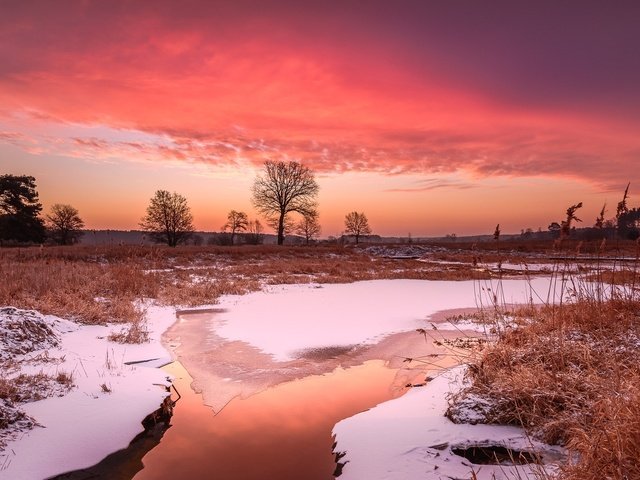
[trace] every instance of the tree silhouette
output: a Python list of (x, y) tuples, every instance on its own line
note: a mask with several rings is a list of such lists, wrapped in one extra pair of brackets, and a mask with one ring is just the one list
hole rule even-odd
[(248, 233), (249, 231), (248, 239), (248, 243), (255, 245), (261, 244), (263, 239), (263, 232), (264, 230), (261, 222), (257, 219), (249, 221), (248, 226)]
[(246, 231), (248, 224), (248, 218), (246, 213), (232, 210), (228, 214), (227, 218), (227, 222), (223, 227), (223, 231), (230, 230), (231, 232), (231, 243), (233, 246), (235, 237), (238, 232)]
[(562, 226), (557, 222), (553, 222), (548, 226), (548, 230), (550, 231), (552, 238), (556, 239), (560, 237), (560, 233), (562, 229)]
[(583, 221), (575, 215), (575, 212), (583, 206), (582, 201), (577, 204), (573, 205), (567, 209), (566, 214), (566, 218), (561, 224), (561, 238), (568, 237), (570, 233), (571, 229), (572, 221), (581, 222)]
[(618, 230), (620, 235), (624, 238), (635, 240), (640, 237), (640, 208), (632, 208), (623, 214), (622, 213), (618, 219)]
[(50, 212), (46, 217), (48, 235), (57, 243), (61, 245), (70, 245), (76, 243), (83, 234), (84, 222), (80, 217), (77, 209), (70, 205), (64, 204), (54, 204), (51, 208)]
[(360, 243), (359, 242), (359, 237), (363, 235), (368, 235), (372, 232), (370, 227), (368, 223), (368, 220), (364, 213), (359, 213), (354, 211), (349, 213), (345, 217), (345, 233), (355, 236), (356, 244)]
[(616, 220), (620, 218), (621, 215), (623, 215), (628, 212), (627, 200), (628, 198), (628, 192), (630, 185), (630, 181), (624, 191), (623, 199), (618, 203), (616, 211)]
[(44, 222), (39, 216), (43, 206), (39, 203), (36, 187), (35, 178), (31, 176), (19, 176), (7, 174), (0, 176), (0, 242), (8, 241), (19, 242), (43, 242), (45, 233)]
[(145, 215), (140, 222), (140, 226), (143, 230), (148, 231), (151, 238), (158, 243), (165, 243), (170, 246), (174, 247), (182, 243), (186, 242), (193, 233), (194, 229), (193, 224), (193, 218), (185, 197), (177, 193), (173, 193), (163, 190), (158, 190), (151, 199)]
[(595, 222), (594, 227), (595, 228), (600, 230), (604, 228), (605, 222), (606, 206), (606, 202), (605, 202)]
[(277, 232), (277, 243), (281, 246), (284, 242), (286, 216), (293, 211), (304, 215), (316, 210), (316, 199), (319, 188), (310, 169), (295, 161), (283, 162), (269, 160), (264, 163), (264, 175), (256, 177), (252, 189), (252, 202), (256, 209), (267, 218), (268, 222)]
[(302, 218), (296, 225), (296, 233), (304, 237), (307, 245), (309, 244), (311, 240), (317, 237), (321, 232), (321, 227), (318, 221), (318, 214), (315, 210), (305, 215), (304, 214)]

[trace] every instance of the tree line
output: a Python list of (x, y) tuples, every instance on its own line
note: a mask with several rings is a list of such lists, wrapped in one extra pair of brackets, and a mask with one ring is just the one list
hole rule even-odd
[[(317, 206), (319, 188), (312, 171), (307, 167), (295, 161), (269, 161), (265, 161), (263, 172), (256, 177), (251, 190), (251, 201), (254, 207), (264, 218), (267, 224), (276, 232), (278, 245), (282, 245), (286, 235), (293, 233), (300, 235), (308, 245), (322, 233)], [(47, 240), (63, 245), (76, 244), (83, 234), (84, 222), (73, 205), (55, 204), (44, 218), (41, 217), (42, 206), (39, 200), (34, 176), (1, 175), (0, 180), (0, 244), (42, 243)], [(193, 216), (186, 197), (176, 192), (158, 190), (152, 197), (139, 225), (153, 241), (174, 247), (185, 243), (194, 236)], [(257, 219), (250, 220), (244, 211), (230, 210), (222, 230), (230, 234), (230, 243), (234, 245), (238, 234), (249, 234), (252, 243), (259, 243), (264, 231), (262, 223)], [(356, 244), (364, 236), (372, 233), (365, 213), (353, 211), (345, 216), (345, 235), (354, 237)]]
[(80, 217), (77, 209), (70, 205), (64, 204), (54, 204), (44, 218), (41, 217), (42, 205), (39, 201), (35, 180), (33, 176), (0, 174), (0, 245), (12, 244), (43, 243), (48, 239), (56, 243), (64, 245), (70, 245), (77, 242), (83, 233), (84, 223)]
[(607, 206), (605, 202), (592, 227), (577, 229), (575, 225), (583, 221), (577, 217), (577, 212), (583, 205), (582, 201), (566, 209), (566, 218), (558, 222), (553, 222), (547, 227), (554, 239), (563, 239), (571, 236), (587, 239), (594, 239), (615, 238), (633, 240), (640, 238), (640, 208), (630, 208), (628, 204), (630, 182), (625, 189), (622, 199), (617, 203), (615, 216), (606, 220)]

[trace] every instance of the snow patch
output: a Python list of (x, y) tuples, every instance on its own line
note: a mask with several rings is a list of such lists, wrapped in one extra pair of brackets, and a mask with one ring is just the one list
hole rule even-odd
[[(63, 397), (56, 396), (20, 405), (20, 411), (7, 414), (25, 415), (22, 420), (32, 419), (38, 424), (18, 438), (9, 439), (5, 448), (0, 450), (0, 479), (40, 479), (94, 465), (110, 453), (126, 447), (137, 434), (144, 430), (141, 424), (146, 415), (156, 410), (167, 395), (169, 380), (163, 371), (145, 366), (169, 360), (169, 355), (160, 342), (161, 335), (175, 320), (175, 308), (147, 305), (146, 313), (150, 342), (138, 345), (117, 344), (108, 340), (110, 334), (120, 329), (122, 325), (82, 326), (51, 316), (44, 316), (36, 312), (8, 308), (0, 310), (3, 319), (8, 317), (13, 324), (21, 319), (36, 324), (43, 335), (29, 345), (29, 352), (14, 353), (15, 337), (1, 337), (0, 351), (7, 355), (8, 349), (12, 349), (12, 362), (19, 365), (12, 375), (29, 375), (40, 374), (54, 376), (61, 372), (69, 373), (74, 387)], [(2, 333), (14, 330), (7, 327)]]
[[(454, 308), (474, 308), (482, 304), (491, 306), (496, 292), (501, 292), (498, 301), (506, 303), (521, 303), (537, 297), (531, 291), (548, 292), (549, 278), (537, 278), (529, 281), (522, 279), (502, 280), (499, 288), (489, 281), (480, 281), (380, 280), (357, 282), (349, 284), (325, 284), (320, 288), (313, 284), (273, 286), (264, 290), (243, 295), (229, 295), (221, 297), (218, 307), (225, 310), (217, 315), (215, 329), (216, 334), (230, 341), (239, 340), (250, 344), (271, 355), (278, 361), (294, 360), (297, 352), (312, 349), (375, 343), (388, 334), (430, 327), (427, 320), (433, 313)], [(452, 326), (439, 325), (444, 329), (468, 329), (484, 331), (486, 327), (467, 322)]]
[(548, 446), (527, 438), (521, 429), (509, 426), (455, 424), (444, 416), (447, 406), (447, 396), (462, 388), (465, 368), (461, 365), (438, 376), (424, 387), (412, 389), (401, 397), (381, 404), (367, 411), (341, 421), (332, 429), (337, 441), (334, 451), (339, 452), (343, 466), (341, 480), (385, 480), (419, 478), (427, 480), (436, 480), (452, 478), (470, 478), (473, 470), (479, 480), (516, 478), (535, 479), (538, 467), (534, 465), (476, 465), (453, 452), (475, 446), (484, 447), (495, 446), (539, 455), (549, 470), (553, 469), (553, 462), (560, 460), (565, 453), (561, 448)]
[(65, 333), (70, 328), (65, 321), (52, 316), (45, 316), (33, 310), (23, 310), (12, 307), (2, 307), (0, 311), (0, 361), (5, 361), (11, 358), (36, 351), (59, 346), (59, 333)]

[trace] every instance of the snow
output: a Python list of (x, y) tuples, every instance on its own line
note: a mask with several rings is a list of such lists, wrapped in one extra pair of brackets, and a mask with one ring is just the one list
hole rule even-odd
[(51, 319), (46, 319), (37, 312), (21, 310), (11, 307), (0, 308), (0, 338), (2, 338), (2, 342), (0, 350), (0, 361), (7, 360), (16, 355), (19, 355), (56, 346), (59, 341), (56, 331), (52, 327), (55, 322)]
[(465, 320), (453, 321), (447, 321), (436, 323), (430, 321), (430, 325), (434, 326), (440, 331), (463, 331), (461, 332), (471, 331), (481, 333), (491, 333), (491, 326), (486, 324), (475, 322), (471, 319), (463, 319)]
[(501, 264), (493, 263), (488, 266), (492, 270), (498, 270), (499, 264), (502, 270), (513, 271), (511, 270), (526, 272), (533, 272), (540, 273), (538, 272), (550, 273), (557, 269), (557, 265), (546, 263), (535, 264), (529, 263), (518, 263), (502, 262)]
[[(39, 479), (96, 464), (108, 454), (125, 447), (142, 430), (141, 419), (158, 408), (165, 395), (168, 380), (163, 372), (155, 367), (170, 361), (169, 355), (160, 342), (161, 335), (175, 320), (175, 308), (145, 305), (150, 342), (140, 345), (123, 345), (108, 341), (109, 334), (120, 331), (123, 325), (83, 326), (54, 317), (30, 312), (53, 332), (51, 345), (32, 345), (35, 351), (10, 353), (15, 360), (21, 360), (23, 373), (71, 373), (75, 387), (67, 395), (19, 405), (21, 409), (41, 425), (10, 441), (0, 456), (0, 479)], [(494, 294), (501, 303), (519, 303), (547, 295), (549, 278), (502, 280), (499, 286), (489, 281), (376, 280), (349, 284), (272, 286), (263, 291), (240, 296), (223, 296), (218, 307), (226, 310), (217, 314), (212, 332), (229, 341), (243, 341), (282, 361), (292, 359), (302, 350), (377, 342), (389, 334), (430, 327), (430, 317), (441, 310), (492, 305)], [(441, 426), (445, 419), (434, 413), (424, 421), (410, 415), (426, 400), (417, 398), (429, 391), (435, 408), (442, 406), (444, 387), (434, 390), (441, 380), (437, 379), (424, 389), (414, 389), (399, 400), (401, 407), (382, 405), (370, 411), (372, 422), (349, 419), (335, 426), (339, 436), (339, 450), (348, 450), (347, 478), (408, 478), (400, 476), (379, 477), (349, 473), (374, 464), (373, 471), (386, 472), (391, 468), (426, 468), (423, 460), (432, 454), (421, 435)], [(436, 442), (448, 441), (461, 427), (467, 432), (478, 432), (479, 438), (494, 438), (498, 431), (520, 438), (515, 430), (486, 430), (486, 426), (453, 426)], [(373, 424), (393, 432), (374, 435)], [(35, 360), (45, 352), (51, 361)], [(473, 328), (471, 323), (461, 323), (456, 328)], [(405, 428), (409, 437), (399, 437)]]
[[(500, 286), (489, 281), (375, 280), (344, 284), (315, 285), (311, 284), (275, 286), (262, 291), (241, 296), (231, 295), (222, 297), (218, 306), (226, 310), (217, 316), (215, 333), (229, 341), (237, 340), (246, 342), (273, 356), (278, 362), (294, 359), (295, 353), (304, 349), (378, 342), (385, 335), (431, 326), (425, 321), (436, 312), (451, 309), (492, 305), (492, 298), (495, 292), (500, 303), (520, 303), (546, 296), (549, 286), (549, 278), (536, 278), (531, 280), (519, 279), (502, 280)], [(473, 328), (469, 323), (457, 327)]]
[(550, 447), (528, 439), (520, 428), (506, 426), (454, 424), (444, 416), (447, 406), (447, 395), (463, 386), (464, 367), (456, 367), (437, 377), (424, 387), (412, 389), (403, 396), (341, 421), (333, 429), (337, 444), (333, 451), (346, 453), (340, 462), (345, 464), (340, 480), (372, 480), (415, 479), (435, 480), (455, 478), (471, 478), (473, 468), (478, 480), (515, 478), (530, 479), (538, 478), (529, 466), (487, 465), (474, 465), (464, 458), (453, 453), (452, 448), (479, 445), (499, 445), (522, 451), (535, 451), (541, 454), (544, 463), (562, 458), (563, 452), (559, 447)]
[[(107, 339), (110, 333), (120, 331), (122, 325), (94, 326), (82, 326), (51, 316), (46, 316), (33, 312), (25, 313), (45, 323), (54, 333), (59, 343), (46, 349), (47, 357), (56, 361), (33, 361), (46, 350), (37, 350), (23, 356), (13, 356), (20, 363), (22, 373), (34, 374), (40, 372), (53, 375), (61, 372), (72, 373), (74, 388), (63, 397), (52, 397), (18, 406), (28, 415), (34, 418), (41, 427), (35, 427), (18, 438), (9, 441), (4, 451), (0, 451), (0, 479), (41, 479), (65, 472), (94, 465), (112, 452), (127, 447), (130, 441), (143, 430), (141, 423), (145, 416), (158, 409), (167, 392), (168, 380), (164, 372), (156, 368), (150, 368), (143, 363), (126, 364), (155, 358), (154, 364), (169, 361), (168, 353), (160, 343), (161, 334), (175, 321), (175, 308), (148, 305), (146, 316), (148, 322), (150, 343), (138, 345), (124, 345), (111, 342)], [(103, 383), (112, 392), (103, 392)]]

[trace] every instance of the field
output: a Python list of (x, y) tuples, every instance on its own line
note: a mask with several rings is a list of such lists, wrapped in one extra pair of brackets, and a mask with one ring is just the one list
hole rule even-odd
[[(186, 306), (215, 305), (221, 295), (250, 293), (271, 284), (321, 283), (346, 283), (372, 279), (497, 280), (514, 276), (552, 275), (561, 280), (561, 297), (571, 301), (537, 306), (527, 305), (514, 309), (495, 298), (487, 313), (511, 318), (509, 328), (500, 327), (498, 337), (474, 357), (468, 358), (471, 385), (452, 399), (448, 415), (456, 422), (459, 411), (474, 403), (491, 406), (480, 412), (484, 422), (524, 426), (534, 438), (568, 447), (574, 453), (558, 474), (560, 478), (640, 478), (637, 459), (640, 454), (640, 424), (637, 413), (640, 409), (640, 305), (638, 296), (637, 243), (550, 243), (508, 242), (386, 245), (287, 247), (268, 246), (163, 248), (147, 246), (61, 247), (0, 250), (0, 304), (51, 314), (85, 325), (120, 323), (125, 327), (110, 340), (123, 343), (141, 343), (147, 338), (143, 307), (151, 300), (159, 304)], [(1, 376), (0, 396), (6, 403), (19, 403), (21, 392), (30, 392), (39, 379)], [(53, 393), (69, 387), (70, 378), (46, 379)], [(0, 417), (0, 427), (9, 427), (13, 420)]]

